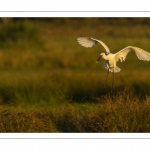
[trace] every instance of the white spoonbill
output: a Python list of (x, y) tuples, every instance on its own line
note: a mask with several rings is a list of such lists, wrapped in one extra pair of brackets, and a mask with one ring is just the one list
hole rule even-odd
[(134, 53), (138, 58), (140, 60), (146, 61), (150, 61), (150, 53), (140, 48), (131, 46), (128, 46), (121, 50), (116, 53), (110, 53), (110, 51), (106, 44), (99, 40), (89, 37), (81, 37), (77, 38), (78, 43), (85, 47), (89, 48), (90, 46), (90, 48), (95, 45), (99, 43), (103, 46), (106, 51), (106, 53), (100, 53), (100, 55), (96, 62), (97, 64), (98, 62), (101, 58), (102, 58), (107, 61), (104, 64), (104, 66), (108, 71), (104, 84), (105, 86), (109, 72), (112, 72), (113, 74), (113, 79), (112, 86), (113, 88), (114, 80), (114, 73), (119, 72), (121, 69), (116, 65), (117, 61), (119, 61), (120, 60), (121, 62), (126, 60), (125, 59), (126, 57), (129, 52), (134, 52)]

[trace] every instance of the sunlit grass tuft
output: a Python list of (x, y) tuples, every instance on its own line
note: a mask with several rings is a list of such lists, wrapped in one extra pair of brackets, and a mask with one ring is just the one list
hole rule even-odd
[(106, 133), (113, 132), (115, 133), (126, 132), (130, 133), (135, 132), (150, 132), (150, 98), (148, 97), (145, 101), (140, 101), (135, 98), (130, 100), (129, 96), (122, 93), (115, 96), (113, 101), (110, 96), (106, 96), (101, 98), (101, 102), (95, 103), (91, 103), (87, 102), (83, 104), (77, 103), (71, 103), (65, 102), (58, 107), (53, 107), (44, 105), (43, 108), (35, 108), (27, 107), (26, 109), (21, 107), (16, 108), (12, 107), (6, 108), (7, 109), (1, 108), (0, 111), (0, 127), (1, 125), (0, 131), (3, 132), (70, 132), (68, 133), (79, 132), (81, 133), (86, 132), (102, 132)]

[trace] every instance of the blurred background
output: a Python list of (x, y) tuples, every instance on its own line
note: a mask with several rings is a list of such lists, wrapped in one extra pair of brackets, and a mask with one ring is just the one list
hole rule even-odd
[[(50, 104), (52, 106), (58, 105), (65, 100), (72, 102), (83, 102), (88, 101), (92, 102), (99, 101), (100, 97), (109, 93), (111, 88), (112, 75), (110, 74), (105, 88), (102, 86), (108, 71), (103, 66), (103, 59), (97, 64), (95, 63), (100, 53), (105, 52), (104, 48), (100, 45), (90, 48), (83, 47), (77, 43), (77, 38), (83, 36), (92, 37), (101, 40), (110, 48), (111, 52), (116, 52), (128, 46), (134, 46), (139, 47), (149, 52), (150, 52), (150, 18), (0, 18), (0, 104), (3, 105), (36, 105), (38, 106)], [(145, 99), (146, 96), (150, 95), (150, 62), (141, 61), (131, 52), (127, 57), (125, 63), (118, 62), (118, 67), (122, 68), (121, 72), (115, 74), (115, 92), (120, 92), (124, 91), (128, 93), (132, 96), (136, 96), (140, 99)]]

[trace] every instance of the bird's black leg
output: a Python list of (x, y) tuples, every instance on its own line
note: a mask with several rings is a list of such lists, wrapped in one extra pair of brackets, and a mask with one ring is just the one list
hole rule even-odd
[(112, 91), (114, 87), (114, 68), (113, 71), (113, 76), (112, 87)]
[(105, 87), (107, 80), (109, 73), (109, 67), (108, 70), (106, 78), (103, 85)]
[(113, 70), (113, 74), (112, 72), (113, 78), (112, 83), (112, 87), (111, 91), (112, 99), (113, 101), (113, 97), (114, 93), (113, 95), (114, 87), (114, 68)]

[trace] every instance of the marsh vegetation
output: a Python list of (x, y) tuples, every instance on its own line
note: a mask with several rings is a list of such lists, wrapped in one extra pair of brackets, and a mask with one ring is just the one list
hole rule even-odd
[(124, 63), (119, 62), (118, 66), (123, 70), (115, 75), (114, 100), (112, 101), (110, 95), (112, 75), (109, 76), (106, 87), (103, 89), (103, 83), (105, 79), (107, 72), (103, 66), (103, 61), (97, 64), (95, 63), (99, 55), (104, 49), (99, 45), (89, 49), (80, 46), (77, 42), (77, 37), (82, 36), (89, 36), (101, 40), (106, 43), (112, 52), (116, 52), (121, 49), (129, 45), (139, 47), (150, 52), (150, 18), (10, 18), (6, 19), (1, 19), (0, 26), (0, 132), (150, 132), (150, 62), (139, 61), (134, 54), (130, 53), (127, 57)]

